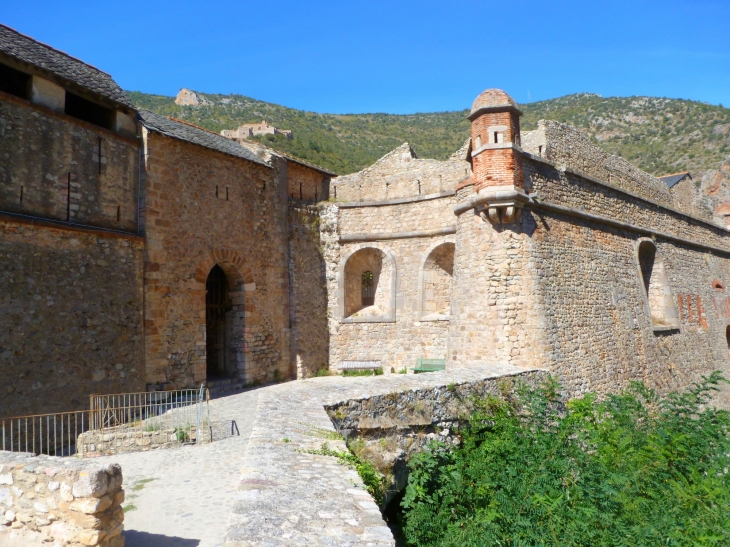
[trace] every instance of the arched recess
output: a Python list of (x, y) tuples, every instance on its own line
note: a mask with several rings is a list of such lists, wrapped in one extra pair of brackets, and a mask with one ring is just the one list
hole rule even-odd
[[(205, 350), (200, 352), (199, 358), (195, 365), (195, 376), (197, 381), (210, 375), (233, 377), (247, 380), (255, 365), (247, 357), (249, 347), (251, 327), (256, 320), (255, 306), (250, 298), (255, 290), (252, 272), (246, 265), (242, 256), (235, 251), (220, 249), (211, 253), (196, 269), (195, 280), (201, 285), (200, 344)], [(211, 316), (211, 305), (224, 308), (218, 312), (223, 314), (216, 318)], [(207, 290), (214, 290), (218, 292), (217, 302), (212, 302)], [(213, 348), (219, 353), (214, 359), (209, 359), (208, 352)], [(214, 343), (207, 339), (211, 332), (220, 338)], [(221, 325), (211, 327), (210, 320), (218, 320)], [(208, 368), (214, 362), (218, 364), (214, 367)]]
[(648, 239), (640, 239), (637, 246), (637, 257), (644, 291), (645, 303), (648, 308), (655, 329), (679, 329), (679, 318), (678, 311), (674, 303), (665, 268), (664, 263), (653, 241)]
[(448, 239), (433, 245), (424, 253), (418, 277), (418, 314), (421, 321), (449, 320), (451, 316), (451, 305), (453, 285), (453, 279), (455, 247), (454, 240)]
[[(340, 264), (338, 286), (338, 316), (345, 322), (395, 322), (397, 274), (395, 258), (391, 250), (365, 245), (355, 248), (343, 257)], [(372, 283), (371, 289), (367, 290), (362, 283)], [(372, 304), (367, 300), (372, 297)]]

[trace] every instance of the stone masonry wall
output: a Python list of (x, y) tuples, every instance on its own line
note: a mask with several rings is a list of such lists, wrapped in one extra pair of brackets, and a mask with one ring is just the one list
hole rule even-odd
[(88, 395), (95, 393), (142, 391), (144, 387), (142, 314), (143, 242), (140, 237), (27, 223), (9, 218), (0, 219), (0, 283), (3, 288), (0, 298), (0, 358), (0, 416), (4, 417), (88, 408)]
[(448, 196), (405, 204), (385, 205), (374, 207), (350, 206), (354, 204), (342, 204), (339, 211), (339, 228), (342, 235), (373, 233), (385, 234), (431, 230), (456, 226), (453, 212), (454, 196)]
[(388, 154), (369, 167), (357, 173), (333, 179), (331, 195), (334, 200), (350, 202), (395, 199), (420, 195), (434, 194), (453, 189), (462, 180), (466, 179), (471, 173), (471, 168), (466, 159), (466, 145), (445, 162), (431, 159), (419, 159), (411, 147), (406, 143)]
[(289, 204), (290, 288), (291, 332), (291, 351), (292, 367), (296, 372), (296, 379), (302, 379), (311, 376), (318, 370), (327, 368), (329, 359), (329, 345), (327, 297), (327, 289), (323, 251), (320, 241), (320, 216), (318, 207), (293, 202)]
[[(453, 242), (453, 236), (447, 235), (352, 243), (339, 242), (338, 238), (349, 233), (391, 233), (391, 226), (409, 227), (413, 216), (418, 217), (421, 211), (438, 211), (440, 220), (444, 209), (453, 218), (451, 197), (425, 202), (408, 203), (383, 207), (371, 207), (360, 209), (340, 209), (336, 204), (323, 208), (321, 234), (327, 266), (327, 281), (329, 305), (330, 366), (334, 371), (342, 360), (380, 360), (385, 373), (398, 372), (403, 368), (411, 369), (415, 367), (417, 358), (445, 358), (448, 332), (448, 317), (426, 321), (421, 320), (422, 297), (419, 282), (422, 266), (432, 251), (443, 243)], [(336, 310), (343, 309), (345, 280), (340, 279), (340, 272), (344, 258), (360, 249), (375, 249), (395, 259), (396, 288), (394, 320), (380, 320), (376, 317), (365, 317), (362, 322), (344, 322)], [(437, 227), (444, 227), (442, 222), (425, 215)], [(440, 207), (433, 209), (430, 204), (440, 203)], [(346, 218), (342, 224), (337, 223)]]
[[(476, 214), (472, 208), (458, 215), (453, 283), (452, 317), (449, 335), (449, 357), (447, 367), (472, 366), (479, 363), (494, 364), (508, 364), (521, 367), (542, 366), (541, 351), (538, 342), (543, 310), (537, 307), (534, 297), (536, 286), (536, 273), (533, 268), (530, 251), (533, 226), (530, 218), (523, 218), (523, 223), (496, 227)], [(463, 201), (471, 197), (474, 191), (473, 186), (466, 186), (458, 191), (457, 200)]]
[[(637, 257), (637, 248), (640, 241), (652, 239), (643, 234), (542, 210), (525, 215), (525, 222), (535, 222), (531, 251), (537, 286), (537, 306), (544, 311), (544, 366), (557, 373), (573, 393), (615, 390), (626, 386), (629, 380), (641, 380), (663, 392), (683, 388), (713, 370), (730, 371), (726, 330), (730, 323), (725, 286), (730, 280), (730, 260), (727, 254), (712, 253), (687, 245), (654, 237), (658, 257), (663, 263), (672, 300), (680, 316), (679, 329), (667, 329), (653, 323)], [(639, 200), (600, 187), (591, 181), (537, 162), (526, 162), (534, 192), (546, 201), (645, 227), (678, 234), (695, 242), (727, 247), (724, 230), (698, 223)]]
[(329, 178), (322, 173), (313, 169), (303, 166), (293, 161), (287, 161), (287, 170), (288, 188), (287, 193), (290, 199), (312, 202), (322, 201), (327, 199)]
[(289, 377), (289, 273), (287, 235), (286, 177), (285, 164), (273, 169), (145, 130), (145, 232), (147, 240), (146, 285), (146, 361), (148, 381), (166, 383), (175, 387), (189, 387), (206, 379), (205, 310), (206, 279), (213, 266), (218, 264), (226, 274), (232, 308), (227, 317), (229, 324), (228, 346), (233, 374), (248, 382)]
[(92, 462), (18, 453), (0, 452), (0, 544), (11, 544), (32, 546), (49, 545), (64, 547), (96, 546), (103, 547), (123, 547), (125, 543), (122, 533), (124, 516), (121, 504), (124, 500), (124, 491), (122, 487), (122, 472), (119, 465), (101, 466)]
[(0, 92), (0, 210), (100, 227), (137, 232), (137, 210), (139, 143), (78, 119), (58, 113)]
[(609, 154), (591, 143), (584, 133), (573, 127), (563, 123), (547, 120), (540, 120), (537, 130), (523, 134), (522, 144), (525, 151), (544, 158), (562, 167), (579, 171), (609, 184), (665, 205), (672, 206), (674, 202), (665, 184), (657, 178), (641, 170), (622, 158)]

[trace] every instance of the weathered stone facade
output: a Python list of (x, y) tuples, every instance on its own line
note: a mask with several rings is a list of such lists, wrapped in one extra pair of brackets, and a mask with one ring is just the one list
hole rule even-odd
[(223, 377), (237, 385), (308, 377), (325, 368), (336, 370), (343, 361), (377, 361), (386, 373), (412, 370), (420, 358), (446, 360), (448, 369), (493, 364), (546, 368), (560, 375), (571, 392), (616, 389), (637, 378), (663, 390), (685, 386), (709, 370), (728, 369), (730, 253), (728, 234), (699, 203), (688, 201), (690, 178), (670, 191), (664, 182), (599, 149), (574, 127), (543, 120), (533, 132), (521, 133), (517, 104), (502, 90), (486, 90), (471, 106), (472, 138), (446, 161), (419, 159), (406, 143), (363, 171), (332, 179), (334, 173), (251, 142), (237, 142), (186, 123), (134, 108), (110, 76), (0, 25), (0, 85), (0, 276), (6, 288), (0, 300), (1, 415), (83, 408), (89, 393), (190, 387)]
[[(467, 151), (444, 162), (421, 162), (406, 144), (361, 173), (332, 180), (339, 202), (325, 209), (330, 228), (321, 230), (327, 253), (330, 324), (330, 368), (345, 360), (380, 360), (385, 371), (415, 366), (417, 357), (447, 357), (447, 367), (469, 367), (484, 363), (547, 368), (560, 377), (570, 393), (616, 390), (635, 378), (663, 391), (682, 388), (714, 369), (728, 371), (728, 336), (730, 321), (725, 287), (730, 271), (728, 231), (712, 222), (712, 214), (686, 198), (686, 187), (670, 192), (662, 181), (597, 148), (575, 128), (544, 120), (534, 132), (518, 134), (520, 112), (505, 93), (489, 90), (476, 100), (472, 112), (472, 140)], [(370, 247), (386, 254), (395, 266), (394, 313), (356, 317), (360, 269), (346, 264)], [(419, 180), (434, 180), (440, 173), (439, 190), (451, 195), (424, 196), (419, 193)], [(447, 244), (453, 244), (452, 272), (435, 265), (451, 255)]]

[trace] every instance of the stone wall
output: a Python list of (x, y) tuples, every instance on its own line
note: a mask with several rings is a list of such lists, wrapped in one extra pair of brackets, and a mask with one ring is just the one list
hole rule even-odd
[(143, 241), (139, 237), (59, 226), (47, 225), (5, 217), (0, 219), (0, 282), (3, 288), (0, 298), (0, 384), (0, 413), (3, 417), (88, 408), (88, 396), (94, 393), (144, 391), (142, 311), (143, 307)]
[(123, 547), (125, 542), (122, 534), (124, 515), (121, 504), (124, 500), (124, 491), (122, 487), (122, 472), (119, 465), (101, 466), (92, 462), (18, 453), (0, 452), (0, 544), (12, 543), (27, 546), (52, 544), (61, 547), (91, 546), (108, 547)]
[[(424, 266), (431, 253), (442, 245), (453, 242), (453, 236), (448, 234), (383, 240), (345, 242), (339, 239), (354, 232), (386, 235), (390, 233), (389, 225), (407, 226), (410, 217), (419, 215), (424, 205), (429, 204), (428, 210), (440, 211), (430, 205), (439, 202), (442, 210), (450, 211), (453, 197), (447, 197), (431, 201), (408, 203), (383, 207), (370, 207), (365, 210), (340, 208), (333, 204), (323, 209), (321, 233), (327, 266), (327, 281), (329, 305), (330, 368), (335, 369), (344, 360), (380, 360), (386, 373), (415, 368), (417, 358), (445, 358), (449, 315), (423, 318), (423, 274)], [(362, 307), (360, 297), (362, 268), (346, 267), (350, 260), (357, 262), (360, 257), (378, 256), (382, 262), (383, 277), (376, 282), (375, 306)], [(347, 229), (337, 222), (345, 218)], [(347, 304), (350, 300), (354, 302), (349, 309)], [(435, 221), (436, 227), (442, 223)]]
[(290, 199), (306, 201), (307, 202), (316, 202), (326, 200), (329, 196), (328, 194), (330, 177), (321, 172), (292, 161), (287, 161), (287, 193)]
[(336, 430), (348, 439), (350, 448), (390, 479), (389, 491), (383, 501), (383, 507), (400, 491), (405, 488), (407, 481), (407, 461), (415, 454), (419, 452), (429, 443), (436, 440), (449, 444), (458, 442), (458, 428), (467, 425), (465, 418), (472, 415), (477, 409), (477, 404), (488, 397), (505, 398), (512, 397), (518, 385), (536, 387), (546, 380), (547, 372), (534, 370), (515, 375), (507, 375), (468, 381), (436, 384), (347, 400), (324, 406)]
[(146, 286), (146, 364), (148, 381), (164, 383), (174, 387), (189, 387), (206, 379), (206, 279), (216, 263), (224, 270), (228, 284), (229, 309), (226, 313), (228, 362), (224, 374), (236, 376), (247, 382), (289, 377), (289, 267), (287, 239), (286, 165), (282, 162), (274, 169), (145, 130), (145, 234), (147, 239)]
[(591, 143), (588, 137), (576, 128), (560, 122), (540, 120), (536, 130), (522, 135), (522, 145), (525, 151), (546, 159), (563, 168), (579, 171), (614, 186), (667, 206), (675, 204), (665, 184), (657, 178), (641, 170), (622, 158), (609, 154)]
[[(523, 224), (496, 226), (484, 220), (471, 208), (458, 215), (453, 282), (452, 316), (448, 342), (449, 352), (447, 367), (473, 366), (479, 363), (506, 364), (517, 366), (535, 366), (540, 363), (542, 353), (537, 340), (543, 314), (547, 311), (536, 307), (534, 296), (538, 273), (533, 267), (530, 255), (531, 236), (534, 229), (530, 218), (523, 218)], [(465, 186), (458, 191), (457, 198), (461, 203), (470, 198), (474, 191), (473, 186)]]
[(334, 199), (349, 202), (392, 199), (422, 195), (434, 194), (453, 189), (457, 183), (471, 175), (471, 168), (466, 159), (466, 145), (445, 162), (431, 159), (419, 159), (411, 147), (406, 143), (388, 154), (369, 167), (357, 173), (333, 179), (331, 195)]
[(306, 206), (293, 201), (289, 206), (290, 291), (291, 335), (291, 351), (292, 367), (296, 372), (296, 378), (301, 379), (311, 376), (318, 370), (327, 368), (329, 359), (329, 345), (327, 297), (327, 288), (322, 244), (320, 242), (320, 217), (319, 208), (315, 206)]
[(339, 204), (339, 226), (340, 234), (344, 236), (359, 234), (388, 234), (410, 232), (416, 232), (455, 227), (455, 218), (453, 212), (454, 199), (453, 192), (446, 191), (442, 194), (435, 194), (420, 196), (418, 200), (406, 201), (399, 203), (382, 202), (370, 204), (346, 203)]
[(137, 232), (139, 142), (74, 118), (61, 114), (4, 93), (0, 93), (0, 210), (100, 227)]

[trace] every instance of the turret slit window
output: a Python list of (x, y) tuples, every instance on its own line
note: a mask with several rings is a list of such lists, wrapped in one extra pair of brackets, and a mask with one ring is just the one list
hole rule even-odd
[(362, 306), (369, 306), (374, 305), (374, 292), (373, 275), (372, 271), (365, 271), (362, 275)]

